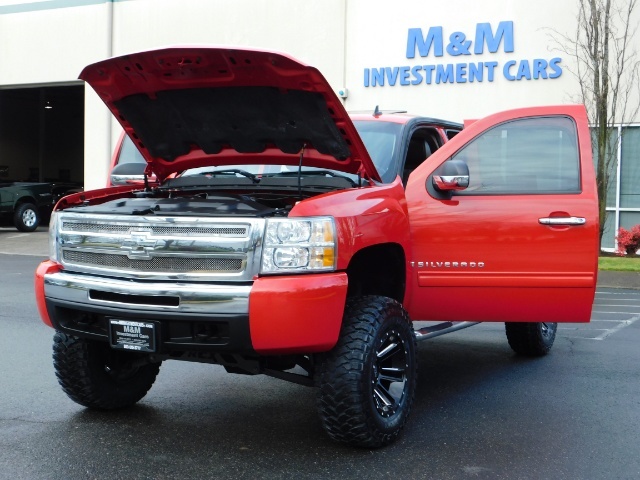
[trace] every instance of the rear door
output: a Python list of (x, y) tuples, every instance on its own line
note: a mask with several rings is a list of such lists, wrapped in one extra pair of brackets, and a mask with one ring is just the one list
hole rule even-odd
[[(582, 106), (528, 108), (500, 113), (473, 123), (435, 153), (410, 175), (406, 193), (411, 227), (413, 251), (410, 261), (412, 279), (408, 304), (410, 316), (415, 320), (565, 322), (589, 322), (596, 281), (598, 246), (598, 221), (597, 198), (586, 112)], [(464, 177), (468, 166), (468, 187)], [(435, 186), (434, 176), (440, 183), (440, 189)]]

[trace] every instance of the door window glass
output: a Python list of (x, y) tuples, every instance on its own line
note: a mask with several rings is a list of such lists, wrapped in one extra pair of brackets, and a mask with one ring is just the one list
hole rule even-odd
[(470, 175), (470, 183), (467, 189), (455, 193), (460, 195), (544, 194), (549, 193), (576, 193), (580, 192), (579, 157), (575, 126), (572, 120), (566, 117), (541, 117), (515, 120), (494, 127), (475, 139), (456, 154), (453, 158), (465, 161), (469, 167)]

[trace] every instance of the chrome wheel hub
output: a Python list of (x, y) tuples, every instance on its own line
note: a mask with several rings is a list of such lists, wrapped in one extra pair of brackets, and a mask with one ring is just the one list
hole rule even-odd
[(34, 211), (30, 209), (24, 212), (22, 216), (22, 220), (25, 226), (29, 227), (33, 227), (35, 225), (36, 221), (36, 215)]

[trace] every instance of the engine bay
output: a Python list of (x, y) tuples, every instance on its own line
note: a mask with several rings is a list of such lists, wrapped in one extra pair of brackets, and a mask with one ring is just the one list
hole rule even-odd
[(290, 207), (273, 208), (246, 195), (230, 194), (219, 194), (199, 193), (194, 195), (174, 197), (156, 197), (144, 196), (113, 200), (101, 204), (76, 207), (67, 210), (76, 212), (118, 215), (146, 216), (150, 215), (175, 216), (196, 216), (200, 217), (217, 216), (241, 216), (264, 217), (278, 215), (286, 215)]
[(314, 172), (303, 176), (291, 175), (266, 176), (258, 178), (215, 176), (181, 177), (167, 180), (163, 185), (131, 192), (130, 197), (110, 200), (98, 204), (86, 203), (66, 209), (75, 212), (120, 215), (142, 215), (191, 216), (207, 217), (212, 216), (248, 216), (255, 217), (286, 216), (296, 203), (318, 195), (354, 187), (355, 185), (350, 179), (339, 176), (325, 176), (324, 172)]

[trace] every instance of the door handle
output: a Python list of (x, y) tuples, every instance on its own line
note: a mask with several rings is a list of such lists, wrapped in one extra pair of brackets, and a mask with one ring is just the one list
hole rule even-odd
[(558, 226), (578, 226), (586, 224), (586, 219), (582, 217), (546, 217), (544, 218), (539, 218), (539, 223), (543, 225)]

